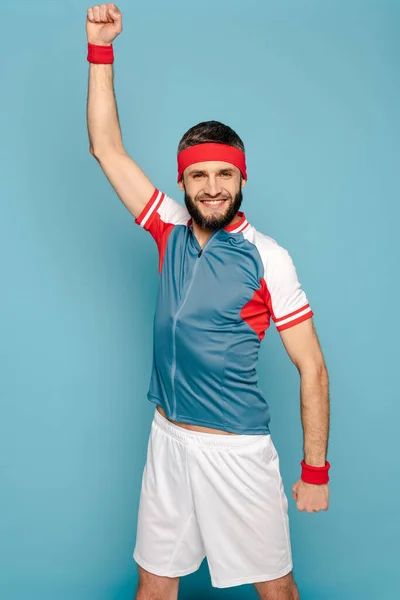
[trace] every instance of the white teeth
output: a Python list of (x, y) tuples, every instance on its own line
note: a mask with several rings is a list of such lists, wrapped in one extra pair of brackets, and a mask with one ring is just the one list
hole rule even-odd
[(217, 201), (203, 201), (203, 203), (207, 204), (216, 205), (214, 204), (219, 204), (223, 202), (223, 200), (219, 200)]

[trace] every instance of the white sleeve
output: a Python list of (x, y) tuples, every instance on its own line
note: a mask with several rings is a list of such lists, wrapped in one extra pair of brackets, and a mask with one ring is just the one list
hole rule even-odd
[(163, 235), (167, 229), (171, 229), (174, 225), (187, 224), (190, 216), (186, 208), (157, 189), (156, 189), (139, 216), (135, 219), (135, 223), (139, 224), (144, 229), (150, 232), (159, 245)]
[(287, 250), (276, 244), (276, 247), (269, 253), (265, 263), (265, 278), (267, 290), (266, 297), (266, 302), (278, 331), (282, 331), (312, 317), (313, 313), (311, 309), (305, 294), (298, 279), (296, 270), (292, 260)]

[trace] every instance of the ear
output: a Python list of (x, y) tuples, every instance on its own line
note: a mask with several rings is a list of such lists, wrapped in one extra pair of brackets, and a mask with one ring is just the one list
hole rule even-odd
[(181, 191), (184, 191), (185, 187), (184, 189), (183, 177), (180, 182), (179, 181), (178, 185)]
[(242, 190), (245, 186), (247, 182), (243, 177), (242, 179), (241, 186)]

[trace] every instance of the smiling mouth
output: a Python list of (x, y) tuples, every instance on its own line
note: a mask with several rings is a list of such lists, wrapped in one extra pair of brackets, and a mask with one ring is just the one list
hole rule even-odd
[(218, 207), (223, 206), (223, 205), (226, 201), (226, 199), (222, 199), (218, 200), (201, 200), (200, 202), (206, 206), (209, 207)]

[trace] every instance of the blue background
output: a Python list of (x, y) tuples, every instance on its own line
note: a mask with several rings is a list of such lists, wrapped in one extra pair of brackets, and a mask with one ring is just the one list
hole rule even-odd
[[(310, 515), (296, 511), (290, 488), (298, 478), (302, 453), (298, 374), (273, 327), (262, 345), (259, 368), (260, 382), (270, 402), (272, 435), (281, 457), (281, 469), (289, 499), (295, 574), (302, 600), (394, 600), (400, 597), (398, 572), (400, 523), (399, 514), (398, 424), (400, 417), (398, 385), (399, 214), (399, 41), (400, 3), (393, 1), (265, 1), (205, 0), (201, 3), (157, 0), (146, 3), (122, 2), (124, 31), (115, 43), (115, 84), (125, 147), (158, 187), (182, 202), (175, 180), (175, 152), (180, 137), (192, 124), (209, 119), (221, 120), (236, 129), (247, 147), (249, 180), (243, 206), (249, 221), (289, 250), (315, 313), (315, 321), (330, 375), (332, 418), (329, 458), (331, 462), (331, 505), (328, 513)], [(9, 600), (130, 600), (136, 583), (136, 568), (132, 558), (141, 477), (153, 407), (146, 399), (152, 357), (151, 332), (157, 282), (157, 253), (154, 241), (135, 224), (90, 153), (86, 125), (87, 76), (85, 22), (87, 4), (79, 0), (66, 2), (2, 3), (0, 214), (0, 400), (0, 597)], [(206, 561), (197, 573), (182, 579), (180, 599), (255, 599), (252, 585), (223, 590), (211, 589)]]

